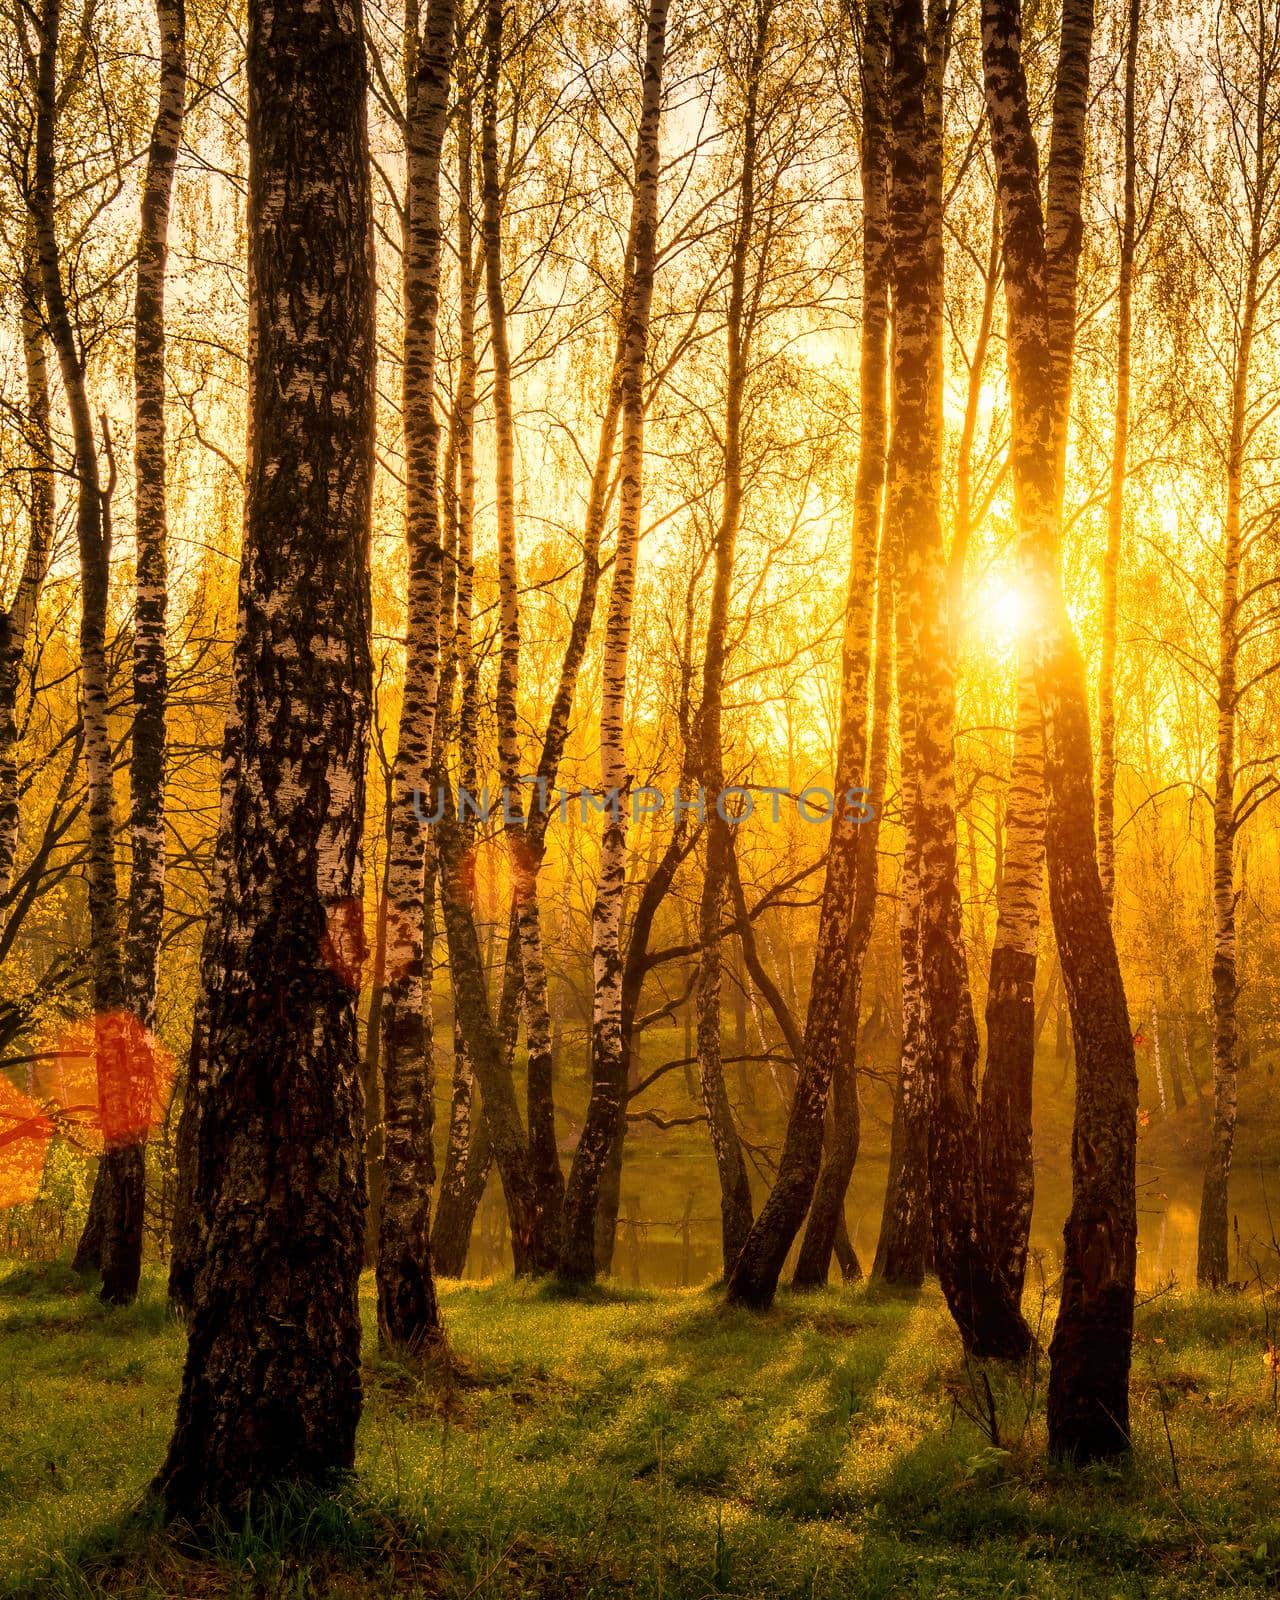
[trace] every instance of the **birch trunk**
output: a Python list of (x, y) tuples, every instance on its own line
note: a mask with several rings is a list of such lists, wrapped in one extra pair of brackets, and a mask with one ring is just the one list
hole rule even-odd
[(965, 406), (957, 450), (956, 489), (956, 507), (951, 547), (948, 558), (950, 632), (952, 650), (958, 649), (963, 611), (965, 565), (975, 522), (972, 477), (973, 449), (985, 383), (987, 358), (992, 335), (1001, 261), (1001, 246), (998, 203), (993, 214), (990, 247), (984, 279), (983, 298), (974, 350), (969, 367)]
[(388, 909), (387, 976), (382, 1000), (384, 1172), (377, 1266), (379, 1336), (385, 1344), (422, 1354), (443, 1341), (430, 1252), (431, 1193), (434, 1182), (430, 949), (426, 937), (426, 834), (419, 812), (432, 775), (439, 676), (441, 547), (438, 501), (438, 427), (435, 415), (435, 365), (441, 279), (440, 181), (455, 28), (456, 0), (428, 0), (421, 40), (414, 40), (407, 127), (407, 197), (405, 227), (403, 400), (408, 563), (409, 569), (405, 680), (392, 785), (387, 892)]
[[(135, 301), (135, 513), (136, 559), (133, 675), (134, 711), (130, 769), (132, 861), (124, 962), (125, 1002), (152, 1040), (156, 1024), (156, 992), (165, 898), (164, 790), (166, 763), (167, 666), (166, 657), (167, 563), (164, 299), (170, 201), (183, 121), (186, 77), (185, 20), (182, 0), (157, 0), (160, 47), (159, 101), (151, 138), (142, 194)], [(142, 1143), (132, 1143), (106, 1153), (102, 1183), (93, 1193), (104, 1208), (100, 1226), (103, 1299), (128, 1305), (135, 1297), (141, 1269), (145, 1199), (145, 1157)]]
[(823, 1286), (827, 1281), (833, 1251), (839, 1257), (843, 1281), (854, 1281), (863, 1275), (844, 1226), (845, 1198), (858, 1154), (861, 1126), (856, 1057), (859, 1040), (863, 966), (873, 930), (877, 903), (879, 824), (883, 809), (888, 759), (891, 644), (894, 610), (887, 546), (882, 538), (878, 564), (876, 611), (876, 651), (866, 785), (869, 816), (859, 832), (854, 913), (850, 936), (850, 976), (840, 1025), (841, 1051), (833, 1076), (833, 1094), (828, 1141), (793, 1279), (795, 1288)]
[[(1059, 571), (1060, 493), (1059, 445), (1066, 432), (1062, 326), (1074, 320), (1074, 271), (1068, 296), (1059, 273), (1062, 238), (1079, 237), (1078, 184), (1074, 219), (1071, 215), (1071, 181), (1050, 182), (1049, 224), (1041, 210), (1038, 154), (1029, 111), (1017, 0), (982, 0), (985, 95), (991, 126), (1005, 241), (1005, 283), (1013, 413), (1012, 464), (1022, 566), (1037, 610), (1032, 655), (1045, 732), (1046, 852), (1051, 907), (1076, 1044), (1077, 1081), (1072, 1208), (1065, 1228), (1062, 1296), (1051, 1351), (1049, 1448), (1057, 1458), (1090, 1459), (1127, 1449), (1136, 1243), (1135, 1159), (1137, 1090), (1132, 1033), (1095, 847), (1091, 744), (1083, 663), (1066, 614)], [(1053, 154), (1083, 150), (1093, 0), (1067, 0), (1063, 16)]]
[(622, 1034), (622, 985), (621, 914), (627, 860), (626, 809), (629, 802), (625, 744), (625, 696), (632, 605), (643, 491), (645, 370), (656, 261), (662, 91), (668, 0), (650, 0), (647, 16), (641, 109), (635, 153), (635, 270), (624, 311), (625, 355), (622, 369), (618, 531), (602, 665), (601, 730), (601, 779), (606, 798), (615, 791), (617, 808), (605, 818), (593, 922), (594, 1007), (592, 1037), (592, 1087), (585, 1123), (566, 1186), (559, 1273), (567, 1281), (590, 1282), (595, 1276), (595, 1213), (601, 1175), (623, 1111), (626, 1063)]
[(25, 429), (29, 458), (29, 533), (27, 547), (13, 600), (7, 611), (0, 611), (0, 900), (9, 894), (17, 845), (19, 815), (17, 749), (17, 704), (25, 652), (35, 620), (52, 548), (55, 524), (55, 494), (50, 431), (50, 399), (37, 242), (30, 219), (20, 292), (21, 331), (27, 394)]
[[(724, 1274), (730, 1273), (752, 1225), (753, 1211), (749, 1180), (724, 1080), (721, 1032), (722, 965), (721, 926), (733, 826), (717, 801), (724, 787), (722, 712), (728, 623), (736, 548), (742, 508), (742, 410), (758, 293), (753, 292), (749, 306), (747, 277), (755, 236), (760, 80), (769, 43), (772, 0), (759, 0), (754, 11), (754, 31), (747, 71), (736, 223), (729, 261), (730, 289), (726, 320), (726, 364), (722, 506), (714, 543), (713, 574), (704, 657), (701, 702), (692, 735), (696, 767), (712, 805), (706, 820), (706, 858), (699, 917), (699, 960), (696, 987), (697, 1051), (701, 1089), (719, 1181)], [(768, 244), (761, 247), (757, 273), (767, 270)]]
[(902, 1011), (899, 1071), (895, 1089), (885, 1204), (871, 1276), (902, 1288), (918, 1288), (923, 1282), (930, 1251), (928, 1157), (929, 1100), (921, 1062), (922, 1049), (918, 919), (918, 853), (915, 823), (915, 764), (912, 708), (902, 689), (902, 675), (909, 648), (905, 612), (897, 606), (898, 715), (904, 842), (898, 897), (898, 934)]
[[(125, 1081), (124, 970), (115, 861), (114, 817), (106, 639), (110, 551), (109, 501), (100, 479), (84, 365), (64, 288), (56, 227), (56, 140), (59, 103), (57, 75), (60, 0), (42, 0), (38, 62), (34, 182), (31, 205), (48, 331), (58, 359), (73, 434), (77, 491), (76, 528), (81, 580), (80, 697), (85, 752), (89, 831), (87, 865), (91, 952), (91, 979), (100, 1101), (119, 1091)], [(131, 1230), (136, 1222), (111, 1203), (112, 1178), (121, 1174), (128, 1180), (127, 1197), (135, 1192), (136, 1157), (107, 1149), (100, 1164), (98, 1216), (92, 1209), (74, 1262), (81, 1270), (119, 1256), (117, 1242), (107, 1238), (108, 1227)], [(104, 1297), (133, 1294), (115, 1271), (103, 1287)]]
[(1034, 1195), (1032, 1103), (1036, 1035), (1035, 987), (1044, 860), (1043, 726), (1034, 678), (1027, 664), (1020, 670), (1013, 758), (1007, 797), (1007, 833), (986, 1004), (987, 1051), (979, 1115), (985, 1224), (993, 1257), (1015, 1303), (1021, 1303)]
[[(451, 660), (459, 698), (457, 718), (458, 768), (460, 786), (473, 793), (476, 786), (478, 724), (478, 678), (473, 649), (472, 608), (475, 487), (474, 434), (477, 371), (475, 316), (478, 277), (473, 223), (471, 83), (460, 81), (457, 111), (458, 167), (459, 364), (454, 423), (457, 480), (455, 542), (454, 621)], [(449, 1125), (439, 1203), (432, 1232), (432, 1250), (439, 1273), (459, 1277), (464, 1270), (474, 1218), (490, 1168), (492, 1155), (476, 1100), (474, 1079), (455, 1001), (453, 1037), (454, 1062)], [(443, 747), (437, 720), (437, 749)]]
[[(1008, 797), (1008, 839), (997, 903), (997, 937), (990, 966), (987, 1013), (988, 1051), (980, 1116), (987, 1225), (996, 1262), (1016, 1299), (1021, 1301), (1034, 1192), (1031, 1116), (1035, 1049), (1035, 981), (1044, 866), (1045, 815), (1043, 725), (1029, 653), (1022, 646), (1013, 767)], [(1059, 519), (1062, 511), (1075, 330), (1076, 281), (1082, 237), (1080, 210), (1084, 156), (1084, 109), (1087, 96), (1091, 16), (1077, 3), (1063, 10), (1060, 56), (1072, 64), (1058, 74), (1053, 102), (1046, 225), (1046, 274), (1050, 354), (1056, 412), (1053, 420), (1055, 493)], [(1083, 77), (1077, 64), (1083, 51)]]
[[(867, 768), (849, 780), (868, 789), (871, 814), (853, 841), (853, 913), (849, 928), (849, 949), (828, 1149), (820, 1172), (794, 1277), (796, 1287), (825, 1285), (859, 1141), (856, 1065), (862, 970), (874, 923), (878, 875), (877, 847), (888, 752), (888, 722), (893, 604), (889, 548), (881, 533), (887, 439), (886, 386), (891, 262), (889, 175), (893, 135), (889, 116), (885, 16), (879, 5), (869, 7), (863, 27), (861, 174), (863, 202), (863, 293), (861, 363), (861, 430), (854, 498), (854, 560), (846, 609), (843, 673), (841, 744), (851, 764), (867, 754)], [(876, 587), (876, 663), (868, 750), (866, 686), (870, 588)]]
[(922, 1064), (932, 1108), (929, 1143), (930, 1209), (936, 1260), (944, 1293), (967, 1350), (983, 1356), (1021, 1357), (1030, 1345), (1030, 1333), (995, 1267), (980, 1225), (980, 1161), (975, 1084), (978, 1044), (964, 955), (958, 878), (954, 757), (955, 685), (947, 616), (947, 583), (940, 522), (942, 254), (939, 218), (941, 139), (929, 136), (926, 118), (927, 56), (925, 21), (920, 0), (894, 0), (891, 66), (893, 121), (892, 213), (894, 270), (893, 435), (890, 450), (888, 527), (901, 553), (901, 602), (906, 612), (909, 647), (902, 682), (913, 720), (918, 877), (916, 887), (922, 1014)]
[(1228, 1186), (1237, 1110), (1238, 983), (1235, 872), (1235, 747), (1238, 704), (1239, 608), (1242, 534), (1241, 523), (1250, 366), (1260, 298), (1261, 218), (1256, 205), (1250, 220), (1249, 256), (1233, 377), (1230, 430), (1226, 464), (1226, 500), (1222, 554), (1223, 578), (1220, 604), (1212, 866), (1213, 922), (1212, 1001), (1213, 1091), (1212, 1129), (1203, 1182), (1198, 1236), (1197, 1281), (1203, 1288), (1220, 1289), (1228, 1283)]
[[(856, 891), (859, 828), (847, 805), (838, 802), (824, 884), (815, 962), (797, 1080), (775, 1184), (733, 1268), (728, 1284), (729, 1301), (763, 1309), (772, 1303), (785, 1259), (809, 1208), (821, 1167), (828, 1090), (843, 1045), (841, 1025), (846, 996), (855, 980), (850, 939)], [(883, 365), (879, 385), (874, 380), (877, 303), (874, 298), (865, 310), (873, 321), (863, 345), (863, 449), (860, 457), (842, 671), (840, 732), (836, 765), (836, 793), (841, 799), (864, 782), (867, 734), (867, 702), (876, 547), (882, 477), (875, 469), (876, 395), (883, 392)], [(888, 35), (888, 10), (884, 0), (870, 0), (864, 26), (863, 71), (871, 76), (871, 103), (884, 99), (884, 64)], [(887, 271), (885, 221), (872, 207), (865, 221), (864, 266), (867, 250), (873, 257), (872, 278)]]
[(188, 1519), (241, 1512), (249, 1499), (286, 1481), (323, 1482), (352, 1465), (361, 1400), (358, 1286), (362, 1249), (361, 1091), (357, 1032), (364, 771), (371, 689), (369, 583), (375, 353), (372, 223), (365, 124), (365, 63), (361, 8), (347, 0), (319, 12), (296, 1), (251, 0), (248, 16), (250, 436), (224, 836), (219, 843), (221, 885), (206, 950), (195, 1205), (205, 1220), (175, 1432), (156, 1484), (170, 1512)]
[(1114, 808), (1116, 768), (1114, 699), (1118, 584), (1123, 532), (1130, 403), (1133, 280), (1136, 234), (1136, 76), (1142, 0), (1129, 0), (1123, 119), (1123, 205), (1117, 297), (1116, 397), (1108, 503), (1108, 536), (1103, 568), (1100, 666), (1099, 670), (1098, 843), (1099, 869), (1109, 909), (1113, 906), (1115, 881)]

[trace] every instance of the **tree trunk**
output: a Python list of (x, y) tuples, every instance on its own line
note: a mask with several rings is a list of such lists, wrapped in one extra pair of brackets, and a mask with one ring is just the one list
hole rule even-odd
[[(113, 1126), (113, 1104), (128, 1091), (128, 1039), (124, 1016), (125, 984), (115, 860), (114, 813), (106, 640), (110, 554), (109, 483), (105, 491), (100, 480), (84, 366), (64, 289), (57, 237), (55, 147), (59, 101), (57, 74), (60, 0), (43, 0), (37, 73), (37, 109), (32, 213), (49, 334), (58, 358), (74, 440), (77, 493), (76, 527), (81, 579), (80, 696), (86, 759), (89, 824), (87, 863), (91, 938), (91, 975), (99, 1106), (105, 1149), (95, 1187), (100, 1206), (96, 1217), (92, 1206), (75, 1263), (78, 1270), (128, 1259), (129, 1246), (122, 1234), (133, 1229), (136, 1218), (130, 1205), (113, 1206), (111, 1192), (117, 1178), (130, 1187), (136, 1182), (137, 1164), (124, 1151), (132, 1139)], [(110, 1283), (103, 1281), (104, 1298), (133, 1298), (127, 1271), (113, 1265)]]
[(27, 391), (25, 431), (29, 455), (29, 540), (13, 601), (7, 612), (0, 610), (0, 898), (7, 896), (11, 884), (18, 832), (17, 702), (26, 647), (33, 627), (52, 548), (55, 526), (55, 494), (50, 431), (50, 399), (37, 245), (30, 220), (20, 291), (21, 330)]
[[(623, 1058), (628, 1062), (634, 1060), (636, 1015), (645, 980), (651, 966), (649, 948), (655, 917), (670, 893), (677, 871), (694, 845), (686, 814), (682, 814), (674, 823), (672, 833), (659, 860), (641, 890), (629, 930), (626, 959), (622, 975), (621, 1024)], [(616, 1124), (600, 1182), (595, 1218), (596, 1270), (599, 1275), (610, 1273), (614, 1250), (627, 1122), (626, 1110), (630, 1089), (619, 1106)]]
[(1128, 1448), (1128, 1392), (1136, 1263), (1135, 1165), (1137, 1088), (1131, 1027), (1095, 849), (1091, 743), (1083, 663), (1066, 614), (1059, 569), (1061, 475), (1055, 441), (1065, 437), (1069, 373), (1064, 319), (1074, 328), (1074, 263), (1063, 241), (1080, 243), (1079, 186), (1069, 173), (1055, 183), (1054, 165), (1082, 165), (1092, 25), (1092, 0), (1065, 0), (1051, 154), (1049, 225), (1041, 211), (1037, 150), (1028, 103), (1017, 0), (982, 0), (985, 95), (992, 132), (1005, 241), (1005, 278), (1013, 419), (1012, 459), (1021, 560), (1039, 625), (1031, 650), (1045, 728), (1046, 856), (1052, 913), (1075, 1039), (1077, 1061), (1072, 1207), (1064, 1232), (1062, 1296), (1051, 1350), (1049, 1448), (1056, 1457), (1088, 1460)]
[(976, 519), (973, 500), (972, 471), (973, 448), (985, 385), (986, 363), (992, 335), (1001, 261), (1001, 244), (998, 202), (993, 213), (990, 246), (984, 279), (983, 297), (974, 352), (969, 364), (965, 406), (957, 451), (956, 482), (956, 507), (951, 547), (948, 556), (950, 640), (953, 651), (959, 648), (964, 595), (965, 564)]
[[(186, 76), (185, 19), (182, 0), (157, 0), (161, 55), (159, 100), (143, 184), (135, 304), (135, 498), (136, 572), (133, 669), (134, 713), (130, 770), (132, 855), (124, 975), (126, 1008), (145, 1030), (144, 1048), (150, 1052), (156, 1025), (156, 993), (165, 899), (164, 791), (166, 760), (167, 664), (166, 660), (167, 548), (164, 364), (165, 334), (164, 298), (169, 207), (183, 120)], [(145, 1138), (106, 1152), (101, 1197), (104, 1208), (101, 1233), (102, 1298), (110, 1303), (129, 1304), (135, 1297), (141, 1268), (145, 1206)], [(153, 1060), (145, 1070), (154, 1078)]]
[(365, 123), (365, 62), (361, 8), (348, 0), (326, 10), (251, 0), (248, 16), (250, 442), (231, 721), (235, 729), (220, 885), (204, 973), (195, 1202), (205, 1220), (175, 1432), (157, 1482), (171, 1515), (233, 1514), (283, 1481), (323, 1481), (352, 1464), (361, 1403), (359, 1289), (364, 1204), (356, 995), (359, 983), (364, 765), (371, 694), (369, 556), (376, 356), (371, 205)]
[(954, 756), (955, 687), (947, 618), (947, 582), (940, 524), (942, 255), (939, 217), (941, 138), (926, 122), (927, 57), (925, 21), (920, 0), (894, 0), (891, 69), (894, 143), (892, 193), (895, 328), (892, 366), (894, 419), (890, 451), (888, 528), (901, 554), (901, 602), (906, 612), (909, 649), (902, 667), (904, 694), (912, 710), (916, 785), (914, 803), (918, 864), (916, 907), (922, 1006), (922, 1064), (932, 1107), (929, 1134), (930, 1212), (937, 1265), (945, 1297), (968, 1351), (984, 1356), (1020, 1358), (1030, 1346), (1030, 1333), (998, 1272), (981, 1229), (980, 1160), (975, 1083), (978, 1042), (965, 962), (958, 877)]
[(706, 859), (699, 918), (699, 962), (696, 989), (697, 1051), (701, 1089), (720, 1184), (723, 1266), (728, 1275), (751, 1228), (753, 1212), (749, 1180), (724, 1080), (721, 1029), (722, 973), (721, 925), (733, 825), (719, 797), (724, 787), (723, 690), (730, 602), (743, 493), (742, 454), (743, 400), (759, 296), (759, 278), (768, 268), (768, 243), (761, 247), (749, 301), (748, 275), (755, 238), (760, 80), (769, 43), (772, 0), (759, 0), (754, 9), (750, 58), (746, 65), (741, 167), (738, 184), (736, 220), (729, 260), (729, 299), (726, 318), (726, 362), (722, 506), (713, 549), (713, 581), (706, 636), (701, 701), (692, 734), (696, 767), (711, 807), (706, 819)]
[[(454, 419), (457, 483), (454, 538), (454, 619), (450, 655), (450, 678), (458, 688), (457, 738), (459, 784), (473, 793), (477, 784), (478, 676), (472, 645), (473, 546), (475, 493), (474, 430), (477, 370), (475, 320), (477, 274), (473, 223), (471, 83), (460, 78), (457, 112), (458, 166), (459, 367)], [(455, 1000), (453, 1035), (454, 1064), (449, 1126), (439, 1203), (432, 1232), (432, 1252), (440, 1274), (460, 1277), (465, 1267), (474, 1218), (492, 1165), (492, 1153), (482, 1117), (478, 1114), (472, 1073)], [(442, 751), (445, 725), (437, 718), (436, 749)], [(441, 711), (449, 719), (453, 693), (446, 692)]]
[(1032, 1104), (1036, 1033), (1035, 988), (1044, 861), (1043, 727), (1034, 677), (1025, 665), (1019, 677), (1013, 759), (1007, 797), (1007, 840), (992, 951), (986, 1011), (987, 1051), (979, 1113), (985, 1224), (993, 1257), (1015, 1303), (1021, 1303), (1034, 1195)]
[(1116, 394), (1108, 505), (1108, 530), (1102, 577), (1101, 651), (1098, 694), (1098, 848), (1099, 870), (1109, 911), (1114, 903), (1115, 875), (1114, 811), (1116, 768), (1115, 710), (1115, 671), (1118, 583), (1123, 532), (1130, 403), (1133, 280), (1137, 221), (1136, 190), (1136, 119), (1137, 63), (1142, 0), (1128, 0), (1128, 36), (1126, 41), (1123, 122), (1123, 212), (1117, 292)]
[(585, 1123), (566, 1186), (559, 1275), (568, 1281), (590, 1282), (595, 1276), (595, 1210), (601, 1175), (624, 1108), (626, 1060), (622, 1035), (621, 911), (626, 867), (626, 807), (629, 802), (624, 730), (625, 690), (643, 480), (644, 377), (656, 261), (662, 84), (668, 0), (649, 0), (641, 113), (636, 143), (634, 205), (635, 269), (624, 313), (626, 352), (622, 375), (619, 525), (602, 666), (601, 731), (601, 779), (607, 802), (612, 792), (615, 806), (605, 819), (593, 923), (594, 1010), (592, 1036), (592, 1087)]
[(918, 928), (917, 852), (915, 836), (915, 767), (912, 710), (903, 693), (901, 663), (906, 659), (908, 644), (905, 614), (900, 606), (896, 608), (899, 740), (904, 834), (902, 866), (898, 892), (898, 935), (902, 1016), (898, 1077), (895, 1086), (885, 1203), (871, 1276), (888, 1284), (913, 1290), (923, 1283), (929, 1256), (928, 1105), (927, 1088), (921, 1069), (921, 1009)]
[(1203, 1182), (1198, 1236), (1197, 1281), (1203, 1288), (1220, 1289), (1228, 1284), (1228, 1185), (1237, 1108), (1237, 942), (1234, 856), (1237, 827), (1235, 805), (1235, 750), (1240, 632), (1238, 615), (1241, 560), (1241, 512), (1250, 361), (1259, 294), (1260, 233), (1255, 215), (1233, 386), (1231, 429), (1227, 460), (1227, 498), (1224, 528), (1222, 596), (1220, 604), (1212, 869), (1214, 946), (1212, 972), (1213, 1065), (1213, 1112), (1211, 1136)]
[(454, 42), (455, 0), (428, 0), (421, 41), (411, 38), (407, 141), (407, 199), (405, 224), (403, 413), (409, 573), (405, 681), (393, 775), (387, 889), (389, 931), (382, 1022), (383, 1041), (384, 1175), (377, 1267), (379, 1334), (384, 1343), (409, 1352), (424, 1353), (443, 1341), (430, 1252), (431, 1192), (434, 1183), (431, 952), (424, 929), (427, 918), (426, 832), (419, 812), (432, 775), (439, 679), (441, 544), (438, 503), (438, 430), (434, 407), (436, 349), (441, 280), (440, 174)]
[(840, 1027), (842, 1047), (833, 1078), (833, 1098), (827, 1145), (793, 1279), (795, 1288), (822, 1286), (828, 1279), (832, 1251), (841, 1257), (841, 1271), (845, 1282), (861, 1277), (861, 1269), (843, 1226), (845, 1197), (857, 1157), (861, 1131), (856, 1059), (858, 1045), (863, 966), (874, 926), (878, 889), (878, 843), (887, 774), (894, 604), (888, 546), (882, 538), (878, 562), (876, 610), (876, 657), (872, 696), (871, 731), (866, 782), (868, 814), (859, 834), (854, 914), (850, 934), (850, 975)]
[(881, 514), (886, 468), (886, 361), (890, 287), (889, 182), (892, 130), (889, 115), (884, 15), (875, 7), (869, 9), (863, 30), (861, 174), (863, 201), (863, 296), (861, 370), (861, 426), (853, 530), (856, 555), (850, 579), (844, 647), (842, 717), (863, 724), (841, 729), (841, 740), (855, 760), (867, 747), (866, 679), (870, 594), (857, 593), (876, 576), (876, 657), (867, 770), (851, 780), (867, 787), (870, 815), (856, 834), (852, 917), (848, 933), (849, 947), (828, 1145), (815, 1190), (794, 1277), (796, 1288), (825, 1285), (860, 1137), (856, 1068), (862, 970), (874, 923), (878, 877), (877, 847), (888, 752), (888, 720), (893, 609), (889, 549), (881, 537)]
[(450, 1125), (450, 1160), (446, 1164), (432, 1235), (432, 1250), (437, 1271), (443, 1276), (461, 1277), (465, 1271), (473, 1225), (493, 1164), (492, 1148), (482, 1108), (477, 1104), (472, 1077), (463, 1045), (456, 1062)]
[[(817, 948), (797, 1081), (775, 1184), (733, 1268), (728, 1285), (729, 1301), (763, 1309), (772, 1303), (785, 1259), (809, 1208), (821, 1167), (828, 1089), (845, 1041), (841, 1037), (846, 995), (856, 983), (851, 938), (858, 866), (859, 810), (846, 802), (850, 791), (863, 785), (866, 755), (867, 701), (876, 547), (882, 475), (875, 470), (876, 395), (883, 390), (883, 365), (879, 388), (874, 377), (876, 340), (883, 348), (883, 324), (876, 325), (881, 303), (874, 297), (863, 310), (871, 325), (863, 335), (863, 448), (860, 457), (849, 592), (846, 610), (835, 790), (842, 803), (834, 819), (820, 915)], [(864, 25), (863, 72), (883, 86), (883, 65), (887, 43), (887, 11), (881, 0), (871, 0)], [(886, 271), (882, 258), (888, 247), (883, 221), (871, 208), (865, 217), (864, 270), (867, 251), (882, 259), (870, 268), (873, 281)]]

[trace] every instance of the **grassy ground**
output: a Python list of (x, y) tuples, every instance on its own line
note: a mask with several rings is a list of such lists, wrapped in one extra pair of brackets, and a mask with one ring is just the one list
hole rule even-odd
[(215, 1535), (212, 1555), (163, 1536), (139, 1501), (166, 1443), (184, 1344), (152, 1275), (131, 1311), (105, 1310), (60, 1269), (0, 1269), (0, 1596), (379, 1596), (770, 1596), (1186, 1596), (1223, 1590), (1271, 1592), (1280, 1579), (1280, 1510), (1276, 1394), (1260, 1300), (1165, 1295), (1141, 1309), (1134, 1381), (1134, 1459), (1124, 1470), (1055, 1471), (1043, 1463), (1043, 1380), (991, 1376), (1000, 1445), (972, 1419), (988, 1411), (982, 1375), (965, 1371), (954, 1334), (933, 1292), (913, 1303), (842, 1291), (782, 1300), (767, 1319), (721, 1312), (711, 1291), (619, 1292), (569, 1302), (528, 1286), (445, 1286), (444, 1303), (462, 1381), (425, 1381), (370, 1351), (357, 1478), (334, 1501), (288, 1498)]

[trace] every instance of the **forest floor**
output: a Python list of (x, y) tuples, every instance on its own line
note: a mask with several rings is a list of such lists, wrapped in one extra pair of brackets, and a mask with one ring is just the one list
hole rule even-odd
[(1133, 1459), (1124, 1466), (1068, 1472), (1044, 1462), (1044, 1363), (1023, 1377), (988, 1373), (967, 1369), (936, 1290), (908, 1300), (860, 1290), (785, 1296), (766, 1318), (722, 1311), (712, 1291), (611, 1291), (569, 1300), (533, 1286), (446, 1284), (442, 1292), (457, 1375), (415, 1374), (377, 1354), (368, 1301), (366, 1401), (355, 1480), (331, 1501), (299, 1496), (261, 1507), (200, 1550), (161, 1532), (142, 1498), (169, 1436), (184, 1344), (153, 1268), (135, 1308), (106, 1310), (63, 1268), (0, 1268), (0, 1596), (266, 1597), (655, 1597), (1086, 1596), (1090, 1599), (1273, 1591), (1280, 1580), (1280, 1427), (1275, 1320), (1260, 1297), (1161, 1293), (1139, 1309), (1133, 1390)]

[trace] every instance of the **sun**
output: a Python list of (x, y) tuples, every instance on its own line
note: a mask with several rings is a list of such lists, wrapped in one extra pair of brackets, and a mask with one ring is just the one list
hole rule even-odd
[(1033, 608), (1030, 595), (1023, 584), (1006, 576), (998, 575), (991, 578), (985, 587), (979, 619), (989, 631), (1003, 639), (1016, 638), (1024, 634), (1031, 620)]

